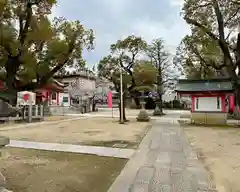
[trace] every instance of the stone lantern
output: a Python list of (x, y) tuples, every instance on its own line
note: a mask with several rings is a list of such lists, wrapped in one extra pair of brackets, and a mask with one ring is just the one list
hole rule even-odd
[(137, 121), (142, 122), (148, 122), (150, 119), (148, 115), (147, 111), (146, 111), (144, 106), (146, 102), (145, 101), (146, 96), (145, 98), (144, 94), (144, 91), (141, 91), (140, 101), (141, 107), (141, 109), (138, 115), (137, 120)]
[(161, 100), (160, 102), (158, 98), (159, 96), (158, 94), (156, 101), (155, 100), (156, 106), (154, 110), (153, 115), (154, 116), (161, 116), (165, 115), (161, 109), (160, 111), (159, 105), (161, 104), (162, 106), (162, 104)]

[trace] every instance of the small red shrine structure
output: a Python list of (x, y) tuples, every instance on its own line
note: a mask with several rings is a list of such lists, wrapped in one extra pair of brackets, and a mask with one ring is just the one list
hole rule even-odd
[[(46, 101), (51, 105), (61, 105), (60, 100), (59, 101), (60, 96), (64, 91), (64, 84), (61, 83), (55, 80), (51, 81), (53, 82), (47, 84), (40, 89), (38, 89), (34, 91), (36, 94), (36, 104)], [(5, 83), (2, 81), (0, 81), (0, 92), (2, 92), (3, 94), (5, 87)]]
[(191, 97), (192, 104), (191, 109), (191, 119), (194, 123), (209, 124), (225, 124), (227, 121), (227, 114), (232, 106), (234, 105), (232, 100), (233, 94), (233, 89), (231, 81), (228, 79), (222, 79), (200, 80), (189, 80), (183, 79), (179, 80), (176, 88), (176, 91), (180, 97), (188, 96)]
[(37, 95), (36, 96), (36, 103), (42, 102), (47, 100), (49, 105), (61, 105), (60, 101), (60, 97), (61, 95), (64, 91), (64, 84), (61, 83), (56, 80), (53, 80), (53, 82), (46, 85), (42, 88), (35, 91)]

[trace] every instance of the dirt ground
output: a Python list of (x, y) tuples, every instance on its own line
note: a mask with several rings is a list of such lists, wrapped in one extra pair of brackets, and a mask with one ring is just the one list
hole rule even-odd
[(140, 123), (135, 120), (131, 120), (131, 121), (125, 124), (120, 124), (115, 120), (108, 118), (103, 119), (93, 118), (88, 119), (84, 119), (65, 122), (58, 123), (49, 125), (39, 125), (35, 127), (5, 130), (0, 132), (1, 135), (10, 137), (10, 139), (15, 140), (37, 141), (41, 142), (58, 143), (83, 144), (89, 145), (123, 147), (135, 148), (141, 140), (150, 126), (149, 127), (150, 123)]
[(187, 135), (190, 141), (198, 150), (200, 155), (200, 159), (204, 162), (207, 168), (210, 172), (216, 185), (218, 192), (240, 192), (240, 184), (239, 180), (240, 176), (240, 128), (219, 128), (211, 127), (213, 128), (201, 127), (193, 127), (187, 126), (189, 127), (184, 128)]
[(107, 190), (123, 168), (127, 160), (112, 158), (101, 157), (92, 155), (86, 155), (69, 153), (35, 150), (11, 148), (6, 148), (2, 150), (3, 152), (2, 157), (0, 157), (0, 170), (6, 178), (7, 182), (6, 188), (15, 192), (89, 192), (106, 192)]
[[(44, 121), (50, 122), (54, 121), (58, 121), (68, 119), (73, 118), (75, 117), (67, 116), (47, 116), (49, 117), (44, 117)], [(0, 131), (2, 127), (3, 128), (4, 128), (12, 126), (27, 125), (29, 125), (29, 123), (25, 122), (20, 122), (11, 121), (4, 123), (0, 123)], [(33, 122), (30, 124), (39, 123), (39, 121), (38, 121), (34, 122)]]
[(50, 116), (48, 117), (44, 117), (44, 121), (58, 121), (67, 119), (74, 118), (70, 116)]

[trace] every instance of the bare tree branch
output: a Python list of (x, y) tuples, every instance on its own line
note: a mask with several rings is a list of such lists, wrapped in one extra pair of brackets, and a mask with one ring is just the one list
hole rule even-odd
[(224, 22), (222, 12), (220, 10), (218, 2), (215, 0), (214, 3), (214, 8), (217, 19), (218, 27), (219, 36), (221, 41), (224, 41), (225, 39), (224, 26)]
[(22, 29), (20, 31), (19, 38), (21, 45), (23, 45), (27, 36), (27, 35), (31, 21), (33, 12), (32, 11), (32, 5), (34, 5), (30, 2), (28, 2), (26, 8), (26, 14), (27, 14), (25, 23), (24, 27), (22, 26), (21, 25)]

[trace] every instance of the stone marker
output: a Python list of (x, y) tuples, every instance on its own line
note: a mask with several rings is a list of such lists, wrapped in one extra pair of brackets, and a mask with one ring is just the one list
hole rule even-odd
[(1, 148), (9, 144), (10, 141), (8, 137), (0, 136), (0, 148)]
[[(12, 192), (4, 188), (5, 184), (6, 184), (6, 180), (4, 176), (3, 176), (1, 172), (0, 173), (0, 192)], [(7, 145), (8, 145), (10, 141), (9, 138), (1, 136), (0, 137), (0, 148), (2, 148)], [(0, 157), (1, 155), (1, 150), (0, 152)]]

